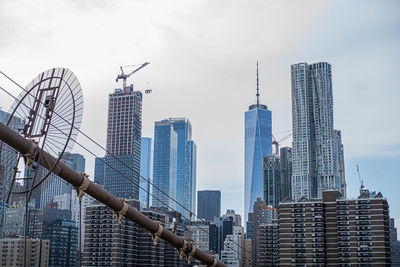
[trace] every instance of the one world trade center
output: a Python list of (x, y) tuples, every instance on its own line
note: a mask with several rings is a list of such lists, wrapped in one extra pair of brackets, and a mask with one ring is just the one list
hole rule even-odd
[(253, 205), (257, 198), (263, 199), (263, 157), (264, 157), (272, 153), (272, 123), (271, 112), (266, 105), (260, 104), (258, 69), (258, 61), (257, 64), (257, 92), (256, 94), (257, 100), (256, 104), (250, 105), (249, 110), (245, 112), (245, 201), (245, 223), (248, 219), (248, 213), (253, 211)]

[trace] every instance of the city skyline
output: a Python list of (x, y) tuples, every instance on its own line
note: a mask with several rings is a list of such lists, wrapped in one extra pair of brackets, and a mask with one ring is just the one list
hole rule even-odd
[[(205, 15), (206, 5), (194, 4), (182, 9), (167, 8), (164, 25), (158, 19), (145, 22), (147, 32), (152, 32), (158, 39), (149, 49), (144, 46), (151, 41), (143, 34), (128, 38), (126, 43), (111, 44), (95, 31), (91, 34), (89, 30), (102, 25), (100, 18), (108, 4), (78, 6), (64, 3), (53, 11), (63, 8), (68, 13), (74, 12), (76, 21), (92, 21), (81, 28), (84, 34), (90, 33), (87, 37), (79, 35), (83, 41), (79, 45), (69, 42), (72, 51), (85, 51), (81, 52), (63, 54), (49, 48), (50, 43), (63, 43), (66, 36), (53, 30), (59, 25), (53, 17), (46, 18), (38, 13), (32, 18), (24, 15), (29, 10), (23, 7), (18, 15), (7, 11), (14, 7), (13, 2), (1, 3), (7, 25), (15, 25), (15, 31), (3, 30), (2, 35), (1, 70), (13, 76), (19, 83), (24, 84), (35, 74), (50, 65), (67, 65), (77, 73), (82, 82), (87, 103), (82, 130), (105, 145), (106, 98), (111, 88), (120, 87), (113, 82), (120, 65), (144, 62), (148, 57), (152, 64), (146, 71), (137, 74), (138, 88), (144, 91), (149, 80), (153, 94), (144, 97), (143, 136), (152, 136), (152, 124), (159, 118), (181, 116), (189, 117), (196, 126), (196, 138), (199, 148), (198, 189), (222, 189), (222, 210), (234, 208), (243, 215), (243, 200), (236, 197), (243, 194), (241, 187), (243, 183), (243, 112), (253, 101), (254, 75), (253, 64), (259, 58), (262, 74), (263, 100), (273, 112), (273, 128), (279, 133), (290, 129), (290, 89), (289, 66), (297, 62), (309, 62), (326, 61), (332, 64), (335, 84), (335, 124), (344, 132), (343, 141), (345, 148), (346, 174), (349, 197), (356, 197), (359, 186), (355, 165), (359, 163), (362, 177), (369, 189), (383, 192), (388, 198), (392, 213), (396, 218), (400, 217), (394, 189), (398, 184), (395, 164), (400, 159), (398, 133), (399, 119), (391, 114), (398, 114), (396, 83), (394, 77), (395, 63), (399, 57), (398, 50), (394, 50), (399, 31), (392, 26), (398, 24), (398, 19), (393, 13), (400, 8), (394, 1), (387, 5), (376, 2), (368, 2), (369, 6), (361, 2), (328, 4), (315, 3), (303, 4), (270, 4), (271, 12), (267, 8), (269, 4), (252, 6), (235, 2), (225, 14), (225, 21), (234, 23), (233, 17), (238, 17), (242, 28), (236, 24), (230, 26), (214, 18), (215, 27), (201, 26), (195, 20)], [(199, 37), (204, 34), (210, 40), (223, 30), (226, 35), (225, 41), (218, 41), (210, 46)], [(39, 25), (34, 31), (30, 26), (25, 28), (21, 17), (26, 18), (27, 23), (35, 19)], [(77, 148), (74, 152), (81, 153), (88, 159), (88, 173), (93, 174), (93, 160)], [(122, 2), (114, 8), (119, 17), (124, 17), (123, 7), (127, 3)], [(93, 72), (93, 62), (97, 62), (99, 55), (103, 55), (106, 65), (99, 64)], [(160, 9), (145, 4), (146, 12), (161, 14)], [(185, 57), (192, 53), (196, 60), (188, 60), (176, 56), (183, 51)], [(117, 27), (110, 25), (104, 30), (114, 36)], [(188, 28), (180, 24), (193, 12), (193, 19), (188, 21)], [(220, 14), (224, 7), (214, 4), (211, 9)], [(350, 14), (361, 9), (362, 16), (356, 19)], [(268, 17), (278, 25), (277, 30), (271, 29)], [(8, 101), (1, 99), (0, 104), (5, 111), (8, 107)], [(39, 31), (40, 25), (53, 25), (48, 29)], [(308, 15), (299, 22), (299, 17), (296, 13)], [(177, 99), (183, 100), (183, 106), (175, 105)], [(269, 41), (260, 35), (277, 37)], [(21, 37), (34, 42), (20, 43)], [(213, 49), (222, 55), (221, 60), (213, 53)], [(341, 22), (336, 20), (337, 14), (343, 14)], [(191, 28), (196, 29), (201, 35), (193, 34)], [(239, 47), (226, 45), (239, 42)], [(268, 34), (258, 34), (262, 28)], [(301, 31), (306, 25), (310, 26), (307, 31)], [(210, 67), (210, 59), (217, 61)], [(285, 14), (281, 19), (274, 14)], [(218, 47), (231, 47), (224, 51)], [(68, 33), (78, 27), (73, 25)], [(127, 58), (126, 50), (132, 52)], [(26, 58), (32, 59), (32, 63), (27, 62)], [(177, 38), (167, 37), (167, 33)], [(36, 57), (48, 53), (46, 57)], [(160, 54), (170, 54), (166, 58)], [(250, 46), (248, 40), (254, 40)]]

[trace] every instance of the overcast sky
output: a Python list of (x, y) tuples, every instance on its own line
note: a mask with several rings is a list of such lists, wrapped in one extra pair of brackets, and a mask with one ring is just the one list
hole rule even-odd
[[(197, 189), (218, 189), (222, 191), (222, 210), (234, 209), (243, 214), (244, 138), (244, 113), (255, 100), (256, 60), (260, 65), (260, 85), (262, 102), (272, 110), (273, 134), (279, 138), (291, 129), (290, 65), (295, 63), (327, 61), (332, 65), (333, 77), (335, 128), (342, 130), (346, 162), (346, 176), (349, 196), (356, 197), (359, 184), (354, 164), (359, 164), (365, 184), (371, 190), (381, 191), (389, 200), (391, 215), (400, 219), (400, 198), (396, 195), (400, 184), (399, 174), (400, 158), (400, 94), (399, 85), (400, 1), (394, 1), (225, 1), (87, 1), (56, 1), (0, 0), (0, 70), (11, 76), (24, 86), (40, 72), (52, 67), (68, 67), (75, 73), (82, 85), (85, 103), (82, 130), (105, 146), (107, 98), (117, 86), (115, 79), (121, 65), (140, 64), (148, 60), (151, 64), (130, 78), (138, 90), (153, 89), (153, 94), (145, 95), (143, 103), (143, 136), (154, 136), (154, 121), (170, 117), (188, 117), (193, 125), (193, 135), (198, 147)], [(75, 145), (75, 151), (84, 154), (87, 159), (87, 172), (93, 177), (93, 158)], [(0, 106), (7, 111), (12, 101), (0, 91)], [(84, 140), (80, 139), (101, 157), (104, 153)], [(5, 86), (5, 79), (0, 79), (0, 85)], [(9, 86), (15, 95), (19, 91)], [(283, 145), (292, 144), (289, 139)]]

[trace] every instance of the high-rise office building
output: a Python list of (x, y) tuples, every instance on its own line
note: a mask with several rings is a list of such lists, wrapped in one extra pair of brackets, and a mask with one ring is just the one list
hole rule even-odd
[(324, 266), (390, 266), (390, 244), (389, 213), (387, 200), (383, 198), (381, 192), (372, 198), (367, 190), (363, 190), (357, 199), (351, 199), (341, 198), (340, 191), (323, 191), (322, 199), (310, 200), (304, 197), (296, 202), (281, 202), (279, 206), (279, 266), (307, 266), (311, 265)]
[(104, 186), (105, 167), (105, 157), (95, 158), (94, 177), (94, 182)]
[(44, 208), (43, 210), (43, 214), (42, 219), (43, 225), (49, 224), (57, 220), (71, 220), (72, 213), (71, 210), (64, 210), (58, 209), (58, 204), (53, 202), (49, 202)]
[(141, 208), (149, 208), (150, 204), (150, 183), (152, 179), (151, 177), (152, 167), (152, 139), (148, 137), (141, 137), (141, 154), (140, 169), (140, 173), (141, 177), (140, 178), (139, 199)]
[(142, 114), (142, 92), (133, 90), (133, 84), (122, 89), (115, 89), (114, 93), (109, 94), (108, 119), (107, 126), (107, 153), (105, 159), (106, 164), (104, 171), (104, 188), (111, 193), (119, 197), (130, 199), (138, 199), (139, 195), (139, 189), (138, 185), (140, 181), (140, 165)]
[(252, 212), (253, 205), (257, 198), (263, 198), (263, 158), (272, 153), (272, 123), (271, 112), (266, 105), (261, 105), (259, 98), (258, 67), (258, 62), (257, 64), (257, 102), (249, 107), (249, 110), (245, 112), (245, 158), (244, 167), (245, 171), (244, 176), (245, 183), (244, 187), (245, 193), (244, 203), (245, 209), (245, 221), (247, 221), (248, 212)]
[(62, 157), (63, 162), (69, 166), (74, 170), (78, 172), (85, 172), (85, 167), (86, 161), (83, 155), (82, 155), (78, 153), (64, 153), (63, 158)]
[(345, 176), (344, 154), (344, 147), (342, 143), (342, 138), (341, 131), (335, 129), (334, 131), (334, 135), (335, 143), (337, 147), (338, 155), (338, 161), (337, 159), (338, 167), (338, 173), (341, 184), (341, 189), (340, 191), (342, 195), (342, 197), (346, 198), (347, 196), (347, 186)]
[(218, 234), (218, 246), (216, 254), (218, 254), (219, 255), (221, 260), (221, 252), (224, 248), (224, 241), (227, 236), (232, 234), (234, 225), (233, 218), (231, 217), (220, 217), (218, 218), (214, 218), (214, 220), (213, 224), (216, 225)]
[(264, 198), (263, 198), (267, 205), (272, 205), (276, 210), (281, 199), (281, 187), (280, 160), (277, 156), (272, 154), (264, 157), (263, 167), (264, 175), (263, 184)]
[[(185, 174), (184, 197), (184, 206), (188, 209), (195, 213), (196, 213), (197, 201), (196, 203), (197, 185), (197, 146), (193, 140), (189, 140), (186, 144), (185, 153)], [(186, 217), (190, 216), (188, 210), (184, 210), (184, 216)]]
[[(159, 207), (165, 207), (171, 209), (176, 209), (176, 203), (165, 195), (165, 193), (174, 199), (176, 199), (177, 169), (177, 146), (178, 142), (177, 133), (174, 131), (172, 123), (168, 120), (156, 121), (155, 123), (153, 169), (153, 184), (157, 187), (153, 187), (153, 195), (152, 206)], [(164, 193), (161, 192), (160, 192), (161, 189)]]
[(39, 209), (32, 207), (32, 205), (28, 206), (28, 216), (27, 220), (28, 224), (28, 230), (25, 226), (26, 220), (26, 209), (25, 205), (14, 205), (7, 208), (4, 215), (4, 224), (0, 232), (0, 236), (11, 237), (15, 237), (24, 236), (27, 229), (28, 231), (28, 238), (41, 238), (42, 232), (43, 211)]
[[(168, 120), (172, 123), (174, 131), (177, 133), (177, 168), (176, 191), (176, 200), (188, 210), (195, 212), (196, 204), (196, 172), (197, 148), (195, 143), (192, 139), (192, 126), (190, 122), (187, 118), (169, 118)], [(175, 209), (186, 217), (189, 217), (189, 212), (179, 205), (177, 205)]]
[(40, 209), (30, 208), (32, 209), (29, 209), (28, 236), (29, 238), (40, 239), (42, 238), (43, 220), (43, 211)]
[[(12, 149), (7, 145), (3, 143), (0, 148), (0, 181), (8, 181), (13, 177), (10, 176), (14, 173), (13, 169), (17, 162), (18, 158), (18, 154)], [(16, 117), (10, 118), (11, 115), (9, 113), (5, 112), (0, 109), (0, 122), (4, 124), (8, 124), (9, 127), (15, 131), (24, 128), (24, 122), (20, 119)], [(3, 183), (0, 182), (0, 227), (2, 226), (4, 213), (8, 206), (6, 202), (6, 197), (7, 193)]]
[(66, 220), (57, 220), (43, 226), (43, 238), (50, 241), (50, 245), (49, 266), (77, 266), (78, 264), (77, 255), (78, 257), (78, 234), (79, 230), (76, 226), (74, 221)]
[(235, 211), (236, 210), (232, 210), (228, 209), (226, 213), (221, 216), (221, 217), (226, 218), (231, 218), (231, 220), (232, 220), (234, 224), (232, 225), (237, 226), (242, 226), (241, 219), (241, 218), (240, 214), (236, 214)]
[(293, 132), (293, 141), (292, 160), (293, 164), (292, 185), (292, 198), (297, 200), (304, 196), (307, 198), (321, 198), (323, 190), (341, 190), (341, 183), (338, 171), (338, 153), (334, 135), (333, 101), (331, 65), (325, 62), (321, 62), (313, 64), (302, 63), (291, 65), (292, 116)]
[(292, 164), (292, 149), (289, 147), (282, 147), (284, 148), (280, 148), (280, 172), (281, 178), (280, 197), (280, 201), (285, 199), (287, 198), (291, 198), (291, 194), (292, 186), (291, 188)]
[(394, 218), (390, 218), (390, 233), (391, 247), (390, 252), (391, 250), (391, 260), (392, 266), (400, 266), (400, 242), (398, 239), (397, 233), (397, 229), (395, 226), (395, 222)]
[[(48, 202), (53, 202), (55, 197), (60, 195), (69, 194), (69, 202), (71, 198), (72, 185), (67, 182), (55, 174), (51, 173), (46, 179), (39, 187), (41, 192), (40, 196), (39, 206), (42, 210)], [(83, 155), (76, 153), (64, 153), (61, 160), (68, 166), (78, 172), (85, 172), (85, 159)], [(47, 173), (47, 169), (46, 172), (40, 165), (39, 169), (43, 174)], [(37, 194), (33, 194), (35, 202), (39, 197)], [(67, 209), (70, 209), (70, 203), (67, 203)], [(38, 206), (36, 202), (35, 204), (36, 208)]]
[(198, 216), (209, 221), (213, 221), (215, 216), (216, 217), (220, 217), (221, 215), (221, 191), (217, 190), (201, 190), (203, 191), (198, 191), (198, 207), (197, 205)]

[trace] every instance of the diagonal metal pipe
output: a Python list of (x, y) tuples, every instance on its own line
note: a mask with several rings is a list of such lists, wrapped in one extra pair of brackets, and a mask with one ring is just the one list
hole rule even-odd
[[(34, 161), (46, 168), (51, 169), (57, 161), (53, 156), (37, 147), (33, 141), (26, 139), (2, 123), (0, 123), (0, 140), (12, 147), (23, 155), (29, 154), (36, 149)], [(117, 213), (119, 213), (126, 208), (125, 202), (121, 199), (116, 197), (94, 182), (86, 180), (87, 186), (85, 192)], [(53, 172), (64, 180), (70, 183), (73, 187), (78, 188), (84, 184), (85, 180), (85, 175), (77, 172), (60, 161), (59, 161), (53, 170)], [(151, 233), (155, 234), (159, 229), (159, 224), (156, 222), (150, 219), (135, 208), (128, 206), (124, 216), (147, 230)], [(226, 265), (216, 260), (214, 256), (198, 249), (194, 249), (192, 243), (188, 243), (184, 252), (187, 254), (194, 252), (193, 257), (199, 260), (209, 266), (226, 267)], [(186, 242), (183, 238), (176, 235), (170, 231), (164, 228), (159, 237), (178, 249), (183, 248)]]

